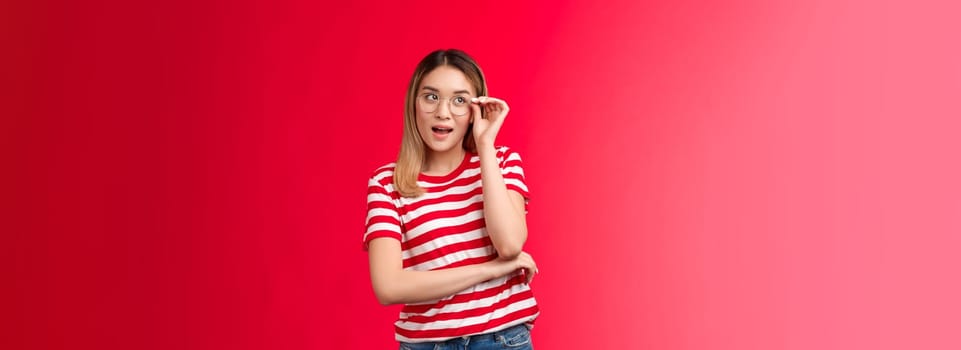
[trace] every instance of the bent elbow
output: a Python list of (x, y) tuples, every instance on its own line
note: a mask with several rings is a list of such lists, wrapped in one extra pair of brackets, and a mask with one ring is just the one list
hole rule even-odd
[(398, 303), (397, 298), (390, 294), (383, 291), (375, 291), (375, 295), (377, 300), (380, 304), (384, 306), (388, 306), (393, 305)]
[(518, 257), (522, 251), (522, 246), (518, 244), (511, 245), (506, 245), (496, 248), (498, 255), (501, 259), (512, 260)]
[(396, 291), (393, 289), (389, 283), (384, 283), (387, 281), (379, 280), (375, 279), (372, 284), (372, 288), (374, 293), (377, 300), (381, 305), (386, 306), (393, 305), (398, 303), (398, 299)]
[(498, 257), (501, 259), (511, 260), (517, 258), (523, 251), (523, 247), (526, 240), (526, 229), (518, 232), (503, 231), (497, 232), (502, 234), (495, 237), (491, 237), (492, 244), (497, 253)]
[(377, 299), (380, 305), (381, 304), (383, 306), (388, 306), (396, 304), (392, 301), (392, 300), (385, 297), (378, 296)]

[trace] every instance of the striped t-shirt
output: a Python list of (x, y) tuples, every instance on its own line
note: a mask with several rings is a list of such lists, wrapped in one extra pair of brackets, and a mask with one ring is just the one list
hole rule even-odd
[[(495, 259), (497, 255), (487, 234), (484, 221), (480, 157), (467, 151), (464, 160), (454, 171), (444, 176), (419, 175), (418, 183), (426, 192), (417, 198), (404, 198), (394, 189), (393, 179), (394, 163), (378, 168), (369, 181), (367, 201), (368, 207), (364, 247), (374, 238), (389, 237), (401, 241), (403, 267), (409, 270), (428, 271), (481, 263)], [(403, 342), (439, 341), (464, 336), (492, 332), (523, 323), (531, 324), (540, 312), (530, 289), (519, 271), (509, 275), (484, 282), (442, 299), (404, 306), (395, 325), (396, 339)], [(525, 199), (525, 211), (529, 195), (519, 154), (506, 147), (498, 147), (496, 155), (507, 189), (519, 192)]]

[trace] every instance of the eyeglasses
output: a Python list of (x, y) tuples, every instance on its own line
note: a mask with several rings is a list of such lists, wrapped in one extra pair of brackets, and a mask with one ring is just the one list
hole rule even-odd
[(441, 98), (435, 93), (425, 93), (417, 96), (417, 104), (420, 110), (427, 113), (431, 113), (437, 110), (442, 100), (448, 100), (450, 113), (456, 116), (464, 116), (468, 114), (470, 110), (470, 96), (466, 95), (456, 95), (449, 98)]

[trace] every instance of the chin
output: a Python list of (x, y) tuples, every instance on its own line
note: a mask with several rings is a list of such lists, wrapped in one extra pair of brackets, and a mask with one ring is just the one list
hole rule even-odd
[(459, 144), (455, 145), (428, 145), (428, 150), (429, 148), (432, 152), (443, 153), (449, 151), (456, 148)]
[(433, 152), (442, 153), (450, 151), (455, 149), (462, 148), (463, 139), (458, 139), (458, 140), (450, 143), (446, 142), (442, 143), (426, 143), (427, 148)]

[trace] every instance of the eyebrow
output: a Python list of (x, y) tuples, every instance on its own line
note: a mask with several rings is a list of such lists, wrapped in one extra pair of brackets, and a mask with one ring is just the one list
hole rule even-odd
[[(423, 90), (427, 90), (437, 92), (439, 92), (439, 89), (433, 87), (427, 86), (425, 86), (421, 89)], [(466, 94), (470, 95), (471, 94), (469, 91), (465, 90), (457, 90), (459, 91), (454, 91), (454, 94)]]

